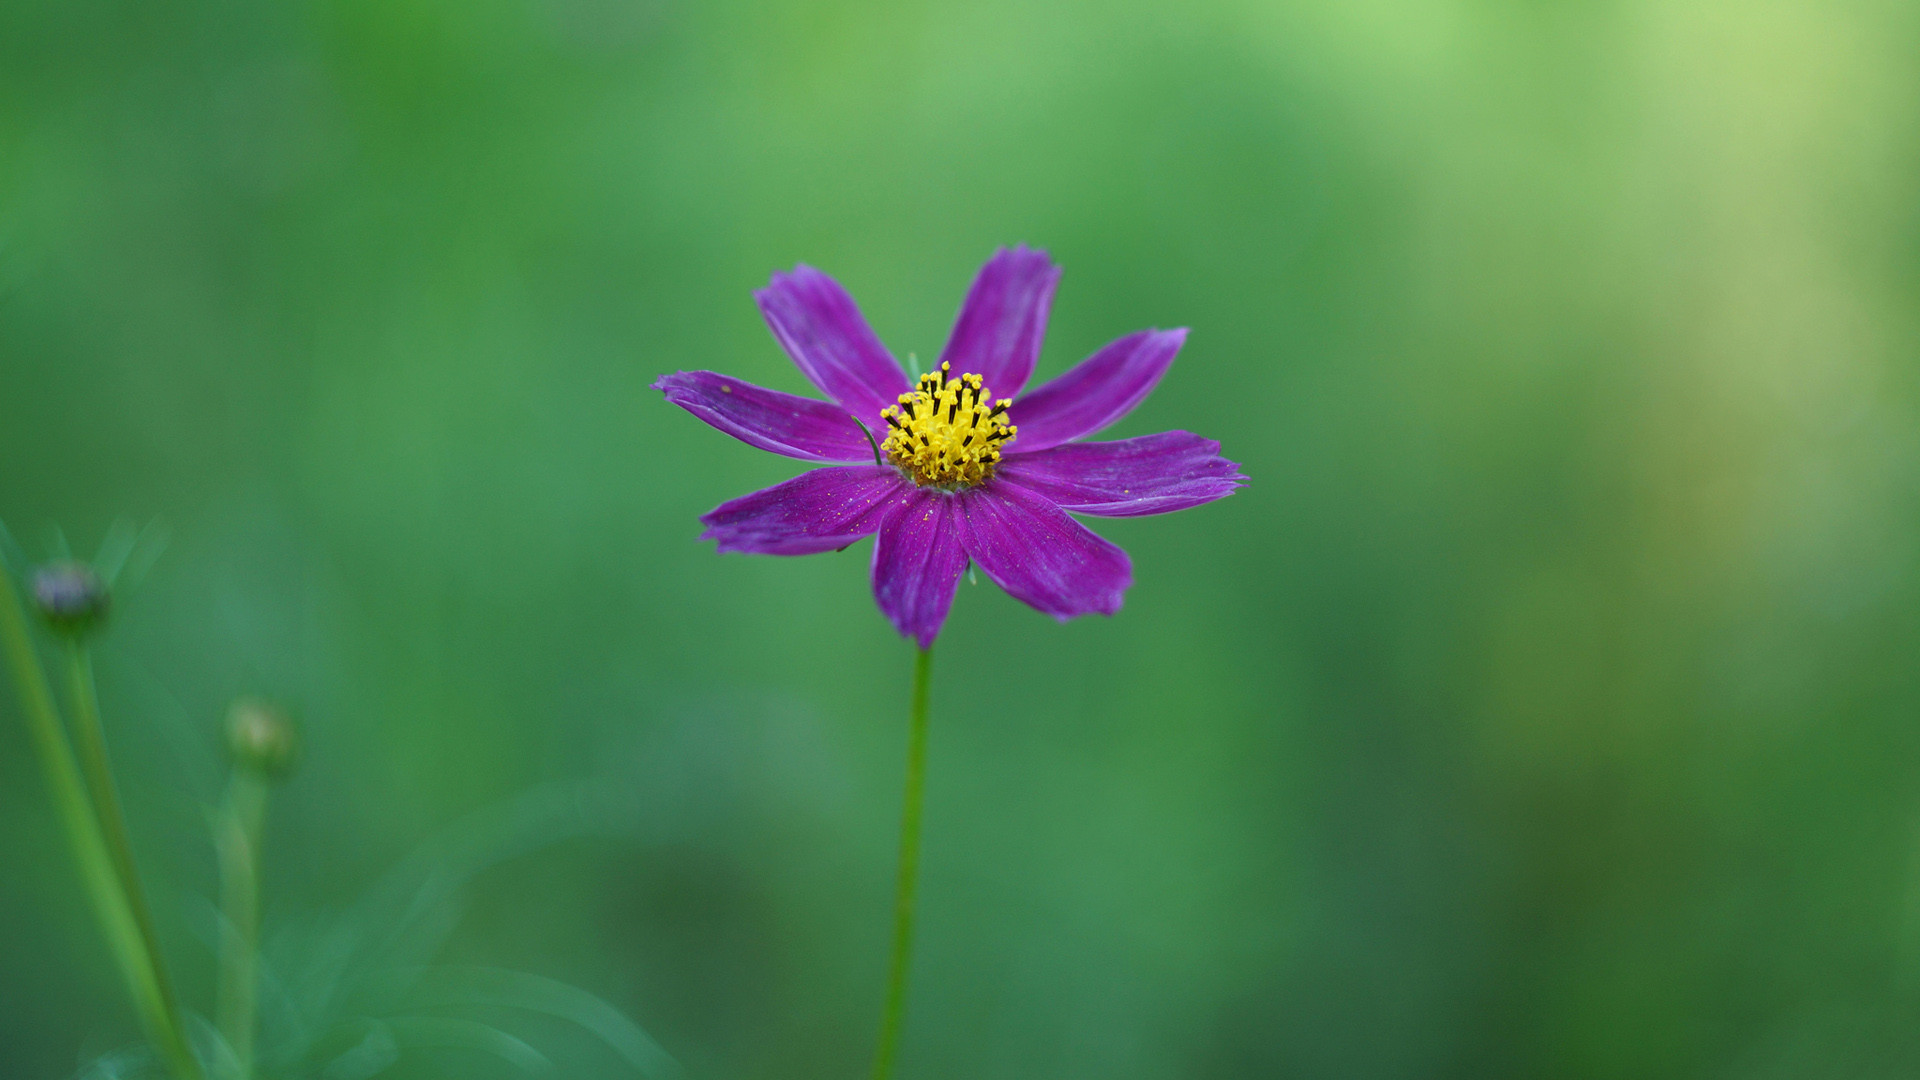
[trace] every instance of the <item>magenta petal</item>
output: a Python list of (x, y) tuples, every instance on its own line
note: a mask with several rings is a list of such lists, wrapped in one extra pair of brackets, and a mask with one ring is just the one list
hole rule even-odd
[(1050, 307), (1061, 273), (1044, 252), (1022, 246), (998, 250), (979, 272), (964, 302), (941, 360), (951, 365), (951, 376), (979, 373), (985, 385), (997, 398), (1018, 395), (1031, 376), (1044, 338)]
[(788, 274), (774, 273), (769, 286), (754, 295), (774, 335), (805, 375), (821, 390), (870, 425), (879, 424), (879, 412), (910, 389), (904, 372), (867, 324), (851, 296), (833, 278), (812, 267), (800, 265)]
[(1186, 329), (1140, 331), (1117, 339), (1074, 367), (1013, 403), (1008, 416), (1020, 429), (1008, 452), (1034, 453), (1095, 432), (1122, 418), (1148, 395), (1172, 363), (1187, 335)]
[(699, 519), (707, 528), (701, 538), (718, 541), (718, 551), (786, 555), (804, 555), (843, 548), (874, 532), (901, 495), (914, 490), (894, 469), (867, 465), (815, 469), (782, 484), (729, 501)]
[(1086, 613), (1114, 614), (1121, 607), (1123, 595), (1131, 583), (1131, 562), (1123, 550), (1087, 529), (1043, 496), (998, 478), (989, 485), (958, 496), (965, 549), (982, 571), (1014, 597), (1062, 621)]
[(873, 448), (850, 414), (838, 405), (759, 387), (709, 371), (666, 374), (652, 385), (671, 401), (713, 426), (757, 448), (801, 459), (828, 462), (872, 461)]
[(1125, 440), (1068, 444), (1035, 453), (1011, 455), (1000, 464), (996, 475), (1041, 495), (1067, 511), (1105, 516), (1137, 516), (1170, 512), (1208, 503), (1232, 493), (1245, 480), (1235, 463), (1219, 456), (1220, 443), (1183, 431), (1172, 431)]
[(872, 581), (877, 604), (902, 635), (913, 639), (923, 649), (931, 645), (947, 617), (967, 556), (957, 533), (954, 495), (914, 488), (892, 511), (881, 526), (873, 552)]

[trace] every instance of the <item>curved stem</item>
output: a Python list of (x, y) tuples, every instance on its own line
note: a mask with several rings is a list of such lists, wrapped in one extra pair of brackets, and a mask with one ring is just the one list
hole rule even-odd
[(140, 933), (85, 788), (74, 753), (31, 638), (21, 599), (10, 576), (0, 567), (0, 649), (4, 649), (25, 719), (50, 792), (91, 903), (148, 1036), (163, 1051), (178, 1074), (191, 1080), (199, 1076), (198, 1064), (173, 1035), (162, 1001), (153, 960)]
[(176, 998), (163, 961), (156, 930), (137, 869), (106, 750), (89, 650), (76, 640), (68, 646), (68, 665), (76, 747), (100, 830), (150, 969), (153, 1004), (160, 1018), (159, 1047), (177, 1076), (194, 1080), (201, 1074), (189, 1044)]
[(903, 1021), (912, 938), (915, 894), (920, 845), (931, 672), (931, 648), (921, 649), (916, 660), (911, 709), (907, 771), (902, 818), (892, 951), (887, 994), (872, 1074), (873, 1080), (886, 1080), (891, 1074)]

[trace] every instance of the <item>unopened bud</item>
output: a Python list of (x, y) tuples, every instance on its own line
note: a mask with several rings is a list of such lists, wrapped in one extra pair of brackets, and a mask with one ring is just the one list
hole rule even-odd
[(105, 618), (110, 608), (110, 592), (92, 568), (83, 563), (69, 560), (52, 563), (38, 569), (34, 575), (31, 589), (36, 608), (43, 619), (57, 633), (78, 637), (97, 627)]
[(298, 752), (298, 734), (292, 721), (274, 705), (258, 699), (242, 698), (232, 705), (227, 716), (227, 732), (229, 748), (237, 764), (271, 777), (280, 778), (290, 771)]

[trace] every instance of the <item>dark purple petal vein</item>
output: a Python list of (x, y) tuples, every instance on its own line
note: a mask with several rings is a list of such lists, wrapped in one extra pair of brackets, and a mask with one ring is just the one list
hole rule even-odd
[(878, 424), (880, 410), (895, 403), (897, 396), (910, 390), (905, 373), (870, 328), (850, 295), (832, 277), (803, 263), (789, 273), (774, 273), (769, 286), (754, 295), (775, 337), (806, 376), (827, 395), (871, 425)]
[(665, 397), (716, 428), (758, 448), (796, 458), (826, 462), (872, 461), (873, 449), (851, 415), (839, 405), (763, 388), (712, 372), (696, 371), (665, 375), (653, 384)]
[(983, 572), (1015, 598), (1062, 621), (1081, 614), (1118, 612), (1131, 581), (1131, 562), (1123, 550), (1087, 529), (1043, 496), (998, 478), (984, 487), (955, 496), (966, 551)]
[(947, 617), (967, 556), (956, 530), (955, 496), (917, 488), (892, 509), (880, 527), (873, 554), (872, 581), (877, 604), (901, 634), (914, 640), (922, 648), (930, 647)]
[(1181, 430), (1123, 440), (1068, 444), (1035, 453), (1010, 456), (998, 467), (997, 476), (1045, 497), (1064, 509), (1079, 513), (1118, 517), (1166, 513), (1204, 504), (1231, 494), (1245, 480), (1235, 463), (1219, 456), (1220, 443)]
[(1185, 328), (1166, 331), (1144, 330), (1116, 339), (1079, 364), (1015, 402), (1009, 411), (1010, 420), (1019, 427), (1019, 434), (1007, 449), (1008, 454), (1037, 452), (1095, 432), (1119, 420), (1149, 394), (1173, 362), (1187, 335)]
[(964, 302), (940, 360), (951, 365), (951, 376), (978, 373), (995, 397), (1014, 397), (1024, 388), (1033, 371), (1044, 338), (1050, 307), (1061, 273), (1044, 252), (1023, 246), (998, 250), (980, 270)]
[(699, 519), (707, 528), (700, 538), (718, 541), (718, 551), (784, 555), (804, 555), (842, 548), (873, 532), (899, 501), (914, 490), (893, 468), (868, 465), (819, 468), (781, 484), (726, 502)]

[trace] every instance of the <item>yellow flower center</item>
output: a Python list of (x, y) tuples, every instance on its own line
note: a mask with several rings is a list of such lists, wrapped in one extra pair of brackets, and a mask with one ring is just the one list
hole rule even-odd
[(915, 391), (898, 396), (898, 405), (882, 412), (889, 429), (881, 448), (889, 460), (918, 485), (953, 490), (976, 487), (992, 477), (1004, 445), (1015, 437), (1018, 428), (1005, 422), (1011, 398), (989, 403), (990, 395), (978, 373), (949, 378), (950, 364), (942, 363), (940, 371), (922, 375)]

